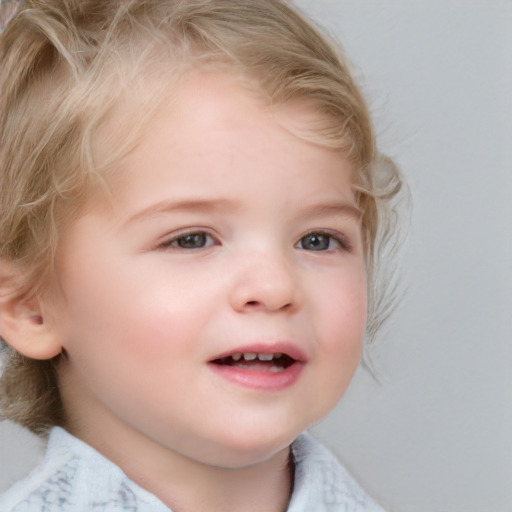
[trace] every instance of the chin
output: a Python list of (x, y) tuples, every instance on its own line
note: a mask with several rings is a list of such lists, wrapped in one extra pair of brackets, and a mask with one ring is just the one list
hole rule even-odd
[(287, 449), (297, 436), (291, 435), (277, 437), (263, 436), (246, 433), (246, 435), (235, 435), (214, 440), (206, 440), (200, 444), (195, 442), (191, 456), (195, 452), (200, 460), (205, 464), (210, 466), (229, 470), (242, 469), (257, 465), (271, 459), (275, 456)]

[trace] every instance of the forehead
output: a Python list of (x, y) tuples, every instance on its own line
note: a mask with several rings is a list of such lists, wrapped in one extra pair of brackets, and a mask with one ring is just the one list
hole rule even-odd
[[(130, 130), (135, 129), (131, 147), (106, 173), (106, 187), (94, 190), (88, 196), (84, 211), (99, 208), (109, 216), (115, 213), (130, 216), (160, 203), (187, 200), (233, 199), (252, 204), (255, 190), (268, 197), (269, 203), (283, 200), (270, 194), (270, 189), (289, 189), (291, 185), (302, 184), (299, 195), (286, 197), (291, 206), (305, 201), (316, 192), (324, 193), (327, 188), (333, 195), (325, 200), (332, 203), (339, 201), (356, 206), (358, 202), (353, 190), (354, 166), (343, 152), (311, 142), (325, 118), (308, 102), (299, 100), (280, 105), (272, 105), (254, 83), (239, 75), (200, 72), (189, 74), (158, 100), (158, 109), (146, 117), (141, 107), (144, 101), (111, 117), (97, 138), (99, 159), (108, 158), (118, 145), (130, 144)], [(266, 170), (272, 171), (272, 179), (268, 183)]]
[[(171, 83), (162, 80), (150, 82), (143, 97), (133, 100), (133, 96), (122, 98), (112, 113), (97, 131), (94, 142), (94, 151), (97, 162), (111, 161), (122, 164), (114, 167), (123, 167), (123, 158), (115, 159), (113, 152), (130, 157), (137, 149), (151, 144), (151, 139), (165, 127), (168, 131), (171, 122), (178, 128), (174, 134), (169, 133), (168, 144), (172, 144), (173, 139), (182, 139), (200, 131), (208, 135), (203, 144), (212, 143), (222, 130), (234, 128), (240, 129), (240, 120), (253, 119), (252, 129), (270, 122), (297, 138), (319, 146), (332, 147), (332, 144), (323, 144), (321, 133), (325, 126), (331, 124), (333, 120), (318, 111), (317, 107), (305, 98), (292, 100), (282, 104), (274, 104), (255, 81), (240, 73), (212, 71), (187, 71)], [(245, 136), (254, 135), (254, 130)], [(339, 150), (340, 158), (344, 156)]]
[[(317, 109), (305, 100), (296, 100), (280, 105), (273, 105), (254, 83), (241, 76), (202, 72), (188, 75), (161, 101), (158, 109), (140, 134), (137, 145), (120, 166), (145, 153), (143, 158), (159, 158), (166, 153), (171, 158), (178, 155), (192, 160), (207, 151), (219, 157), (230, 151), (233, 159), (251, 158), (251, 153), (257, 151), (255, 142), (274, 148), (273, 142), (279, 140), (282, 145), (289, 144), (289, 150), (307, 153), (311, 156), (318, 154), (329, 154), (330, 158), (344, 160), (344, 156), (340, 151), (323, 147), (314, 139), (324, 124), (325, 118)], [(119, 123), (115, 123), (112, 130), (122, 132), (125, 128)], [(234, 149), (236, 144), (244, 146), (243, 152)], [(187, 151), (182, 151), (183, 145), (187, 145)], [(318, 152), (310, 151), (314, 146)], [(260, 156), (255, 152), (254, 159)], [(139, 163), (147, 165), (147, 161)]]

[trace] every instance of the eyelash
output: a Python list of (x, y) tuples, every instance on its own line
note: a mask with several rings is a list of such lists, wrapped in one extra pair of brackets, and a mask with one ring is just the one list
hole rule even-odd
[[(331, 247), (331, 242), (333, 241), (337, 244), (339, 249), (345, 252), (352, 252), (353, 248), (351, 243), (347, 237), (344, 234), (327, 230), (312, 230), (303, 235), (300, 239), (296, 246), (298, 246), (305, 238), (314, 236), (320, 238), (326, 238), (329, 244), (327, 248), (318, 250), (312, 249), (309, 251), (314, 252), (324, 252), (336, 250), (336, 247)], [(309, 249), (302, 248), (302, 250), (307, 250)]]
[[(313, 230), (304, 234), (295, 245), (296, 248), (312, 252), (324, 252), (336, 250), (338, 248), (343, 251), (352, 252), (352, 245), (346, 236), (338, 232), (334, 232), (326, 230)], [(197, 250), (209, 247), (217, 243), (213, 236), (207, 232), (202, 230), (190, 230), (181, 233), (161, 243), (158, 247), (160, 249), (170, 249)], [(321, 243), (327, 241), (327, 247), (318, 249), (308, 249), (300, 246), (307, 237), (316, 237)], [(184, 241), (187, 237), (198, 236), (203, 237), (203, 244), (196, 247), (187, 247), (183, 245), (178, 245), (180, 241)], [(331, 247), (333, 241), (339, 247)], [(193, 241), (189, 242), (193, 245)]]
[[(160, 249), (173, 249), (192, 250), (196, 250), (205, 248), (215, 244), (216, 242), (212, 235), (203, 230), (191, 230), (182, 232), (175, 236), (162, 242), (158, 247)], [(199, 247), (185, 247), (177, 245), (180, 240), (184, 240), (186, 237), (190, 237), (195, 235), (199, 235), (205, 237), (205, 239), (210, 239), (211, 243), (208, 243)]]

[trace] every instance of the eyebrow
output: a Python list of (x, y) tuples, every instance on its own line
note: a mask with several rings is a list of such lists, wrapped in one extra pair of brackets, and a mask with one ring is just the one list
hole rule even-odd
[(228, 212), (240, 209), (235, 202), (227, 199), (216, 199), (212, 200), (206, 199), (186, 199), (177, 201), (167, 200), (161, 201), (139, 211), (127, 219), (123, 224), (123, 226), (134, 223), (157, 216), (161, 214), (186, 211), (197, 212), (208, 214), (219, 212)]
[[(165, 200), (154, 204), (137, 212), (124, 221), (122, 225), (124, 226), (138, 222), (167, 213), (190, 211), (208, 214), (217, 213), (234, 212), (240, 209), (241, 206), (236, 202), (228, 199), (186, 199), (177, 201)], [(305, 208), (301, 215), (302, 218), (317, 217), (325, 215), (342, 216), (352, 218), (358, 221), (362, 218), (362, 211), (354, 204), (334, 202), (332, 203), (320, 203)]]
[(333, 202), (334, 203), (322, 203), (316, 204), (306, 209), (302, 215), (304, 217), (317, 217), (325, 215), (342, 216), (352, 218), (358, 221), (360, 220), (363, 214), (362, 210), (354, 204)]

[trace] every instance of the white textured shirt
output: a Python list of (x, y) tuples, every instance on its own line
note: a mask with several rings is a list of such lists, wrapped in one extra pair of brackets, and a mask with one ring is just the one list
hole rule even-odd
[[(122, 470), (91, 447), (60, 428), (56, 427), (51, 430), (44, 458), (41, 462), (26, 478), (16, 483), (4, 494), (0, 496), (0, 512), (173, 512), (156, 497), (129, 479)], [(295, 476), (294, 489), (287, 512), (385, 512), (361, 488), (331, 453), (317, 441), (307, 434), (303, 434), (291, 445), (295, 466)]]

